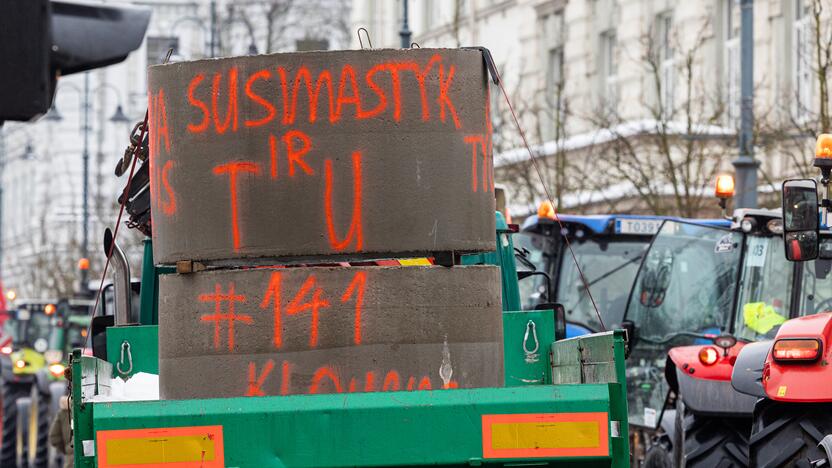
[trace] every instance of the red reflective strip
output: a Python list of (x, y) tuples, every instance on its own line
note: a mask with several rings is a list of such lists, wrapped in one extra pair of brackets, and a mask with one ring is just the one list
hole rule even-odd
[[(554, 413), (482, 415), (483, 459), (505, 458), (550, 458), (573, 457), (609, 457), (609, 425), (608, 412), (579, 412), (577, 413)], [(598, 445), (594, 447), (568, 447), (546, 448), (533, 447), (513, 448), (495, 448), (492, 439), (492, 425), (538, 423), (542, 426), (553, 423), (583, 423), (591, 422), (597, 423), (598, 433)]]

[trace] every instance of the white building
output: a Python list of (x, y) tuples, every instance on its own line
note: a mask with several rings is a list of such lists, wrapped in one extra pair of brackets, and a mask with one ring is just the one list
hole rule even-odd
[[(213, 46), (215, 56), (286, 51), (315, 48), (342, 48), (346, 45), (349, 5), (346, 0), (317, 0), (301, 2), (288, 0), (234, 1), (144, 0), (133, 4), (147, 6), (153, 11), (144, 44), (123, 63), (89, 72), (89, 95), (85, 100), (84, 73), (60, 78), (54, 103), (62, 119), (43, 118), (33, 124), (8, 122), (0, 130), (0, 165), (2, 169), (2, 281), (6, 289), (15, 289), (20, 297), (39, 297), (69, 294), (78, 288), (79, 273), (77, 263), (81, 257), (83, 200), (82, 156), (84, 145), (84, 104), (89, 103), (89, 130), (87, 134), (89, 161), (89, 258), (92, 264), (89, 279), (97, 286), (104, 260), (102, 241), (104, 227), (114, 227), (118, 210), (116, 199), (126, 183), (126, 177), (118, 179), (113, 175), (115, 164), (127, 145), (129, 129), (144, 117), (147, 104), (145, 67), (160, 62), (170, 47), (175, 49), (174, 60), (203, 58), (211, 55), (211, 12), (213, 6), (216, 29)], [(134, 275), (140, 272), (141, 237), (122, 226), (119, 236), (133, 258)], [(110, 121), (119, 106), (129, 122)]]
[[(598, 211), (602, 210), (651, 211), (695, 214), (710, 210), (713, 177), (717, 171), (733, 172), (730, 161), (737, 156), (736, 131), (739, 125), (740, 93), (740, 8), (738, 0), (707, 0), (683, 2), (662, 0), (409, 0), (409, 22), (413, 41), (424, 47), (484, 46), (490, 49), (535, 152), (539, 154), (549, 188), (564, 210)], [(757, 157), (761, 163), (760, 176), (761, 192), (771, 193), (785, 176), (807, 171), (814, 138), (793, 138), (802, 132), (819, 130), (820, 93), (814, 42), (813, 7), (822, 7), (821, 33), (829, 34), (832, 5), (826, 0), (755, 0), (754, 5), (754, 69)], [(514, 195), (514, 213), (528, 214), (543, 197), (541, 187), (497, 90), (492, 85), (496, 174)], [(358, 0), (353, 3), (354, 26), (368, 28), (375, 47), (400, 47), (402, 2), (391, 0)]]

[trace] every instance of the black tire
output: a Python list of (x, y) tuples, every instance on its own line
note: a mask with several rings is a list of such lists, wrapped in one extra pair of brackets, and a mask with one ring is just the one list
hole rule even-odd
[(642, 464), (642, 468), (673, 468), (677, 465), (674, 464), (672, 446), (667, 435), (664, 435), (646, 451)]
[(700, 415), (688, 410), (680, 398), (677, 408), (677, 431), (681, 429), (678, 435), (680, 446), (677, 454), (679, 465), (688, 468), (744, 468), (749, 467), (748, 447), (748, 438), (751, 422), (746, 418), (714, 417)]
[(750, 461), (761, 468), (767, 468), (787, 466), (804, 467), (812, 466), (809, 461), (825, 460), (827, 456), (825, 451), (817, 445), (823, 437), (832, 433), (832, 404), (799, 404), (781, 403), (766, 399), (758, 402), (754, 411), (754, 419), (750, 441)]
[(41, 393), (37, 386), (32, 386), (31, 396), (30, 411), (28, 423), (29, 427), (27, 440), (28, 464), (28, 468), (48, 468), (49, 462), (49, 448), (48, 439), (50, 419), (49, 416), (49, 396)]
[(7, 382), (4, 378), (0, 382), (0, 408), (2, 408), (2, 415), (0, 415), (0, 422), (2, 422), (2, 429), (0, 429), (0, 467), (6, 467), (15, 466), (17, 455), (17, 399), (28, 395), (29, 384), (18, 384)]
[(28, 464), (28, 438), (29, 428), (28, 424), (31, 405), (31, 401), (28, 394), (24, 397), (17, 399), (16, 403), (17, 413), (15, 455), (15, 466), (18, 468), (26, 468)]

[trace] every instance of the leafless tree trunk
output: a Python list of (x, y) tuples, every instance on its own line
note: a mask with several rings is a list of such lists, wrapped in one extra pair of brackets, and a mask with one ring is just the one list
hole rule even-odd
[[(690, 217), (699, 216), (710, 198), (709, 187), (734, 141), (733, 135), (727, 134), (715, 126), (722, 121), (722, 105), (713, 105), (719, 98), (718, 89), (708, 89), (699, 66), (710, 25), (706, 20), (701, 26), (692, 45), (683, 48), (676, 33), (672, 34), (673, 59), (669, 59), (661, 48), (669, 45), (660, 43), (652, 27), (641, 37), (643, 52), (638, 59), (646, 73), (648, 86), (639, 103), (650, 120), (633, 121), (632, 115), (622, 115), (616, 106), (602, 105), (588, 118), (598, 129), (605, 129), (612, 134), (612, 139), (603, 150), (613, 178), (624, 181), (630, 186), (630, 192), (648, 212), (656, 214), (672, 214)], [(680, 77), (678, 84), (682, 91), (681, 96), (668, 81), (674, 74)]]

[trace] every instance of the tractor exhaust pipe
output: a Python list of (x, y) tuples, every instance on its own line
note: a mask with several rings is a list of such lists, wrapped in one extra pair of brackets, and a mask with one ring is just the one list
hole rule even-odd
[(112, 248), (112, 253), (110, 261), (113, 267), (113, 281), (115, 314), (114, 321), (116, 326), (129, 324), (134, 322), (131, 317), (132, 313), (131, 300), (132, 296), (131, 283), (131, 276), (129, 262), (124, 252), (115, 241), (111, 230), (107, 228), (104, 235), (104, 243), (105, 255), (109, 255)]

